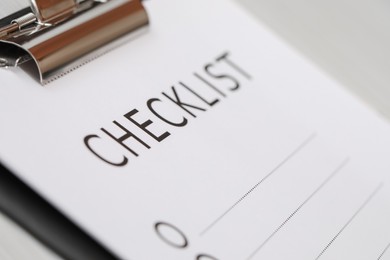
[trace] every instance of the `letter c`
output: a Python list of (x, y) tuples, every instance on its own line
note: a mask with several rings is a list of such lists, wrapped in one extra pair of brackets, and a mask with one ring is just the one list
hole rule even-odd
[(101, 138), (97, 135), (89, 135), (84, 138), (84, 143), (89, 150), (90, 151), (96, 156), (103, 161), (111, 165), (119, 167), (125, 166), (128, 162), (128, 160), (124, 155), (122, 162), (118, 163), (114, 163), (107, 160), (100, 155), (92, 149), (91, 145), (90, 144), (90, 140), (94, 138)]

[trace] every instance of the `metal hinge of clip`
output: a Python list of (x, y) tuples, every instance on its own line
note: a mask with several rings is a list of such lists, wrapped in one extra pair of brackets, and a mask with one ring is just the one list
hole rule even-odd
[(36, 65), (40, 78), (41, 83), (45, 83), (64, 74), (96, 57), (110, 49), (116, 47), (112, 42), (123, 38), (129, 33), (145, 26), (149, 21), (145, 10), (139, 0), (31, 0), (29, 7), (0, 19), (0, 67), (15, 67), (20, 66), (31, 61)]

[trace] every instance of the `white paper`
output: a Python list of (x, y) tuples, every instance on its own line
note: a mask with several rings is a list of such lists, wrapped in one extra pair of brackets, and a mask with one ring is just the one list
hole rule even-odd
[(19, 11), (29, 6), (29, 4), (30, 4), (28, 0), (15, 0), (11, 1), (3, 1), (0, 12), (0, 17), (2, 18)]
[[(123, 259), (265, 259), (269, 260), (302, 259), (390, 259), (390, 253), (386, 249), (390, 242), (390, 203), (389, 180), (390, 126), (349, 93), (254, 20), (237, 6), (227, 1), (191, 1), (167, 0), (145, 2), (151, 21), (150, 31), (145, 35), (119, 48), (43, 88), (22, 72), (1, 70), (0, 107), (0, 160), (68, 216)], [(128, 132), (121, 145), (104, 132), (101, 128), (118, 139)], [(85, 141), (95, 153), (105, 160), (122, 166), (114, 166), (97, 157), (85, 145)], [(165, 121), (153, 114), (147, 105), (149, 100), (152, 107)], [(155, 137), (138, 127), (148, 120), (144, 125)], [(178, 106), (178, 98), (187, 105)], [(200, 80), (195, 73), (213, 86)], [(135, 156), (125, 146), (140, 156)]]

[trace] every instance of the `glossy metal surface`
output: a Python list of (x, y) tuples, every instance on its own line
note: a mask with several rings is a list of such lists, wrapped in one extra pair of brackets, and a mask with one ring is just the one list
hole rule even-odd
[(41, 23), (45, 23), (54, 24), (64, 20), (72, 16), (75, 12), (77, 8), (77, 4), (75, 0), (32, 0), (32, 8), (35, 14)]
[(37, 18), (38, 22), (24, 26), (21, 30), (6, 36), (0, 36), (0, 59), (3, 58), (2, 64), (8, 66), (17, 66), (23, 63), (23, 67), (30, 67), (34, 64), (40, 81), (44, 84), (65, 74), (104, 53), (132, 37), (132, 32), (141, 31), (148, 23), (147, 13), (139, 0), (132, 0), (90, 1), (86, 0), (82, 1), (64, 0), (58, 1), (42, 1), (34, 0), (34, 5), (40, 9), (39, 13), (32, 8)]

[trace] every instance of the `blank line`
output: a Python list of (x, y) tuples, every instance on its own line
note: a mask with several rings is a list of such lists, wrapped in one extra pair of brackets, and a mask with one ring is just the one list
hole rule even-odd
[(378, 258), (376, 259), (378, 260), (383, 259), (381, 258), (385, 255), (386, 251), (390, 248), (390, 242), (382, 252)]
[(262, 183), (274, 173), (282, 166), (293, 157), (297, 154), (316, 137), (316, 133), (312, 133), (309, 137), (304, 140), (300, 145), (281, 162), (271, 171), (264, 177), (258, 182), (247, 192), (238, 200), (231, 206), (222, 214), (207, 226), (200, 234), (201, 237), (205, 234), (224, 217), (232, 210), (242, 201), (250, 194)]
[(349, 161), (349, 158), (346, 158), (336, 169), (332, 171), (330, 175), (310, 194), (310, 196), (305, 199), (282, 223), (272, 232), (264, 242), (253, 251), (247, 259), (252, 259), (268, 242), (272, 239), (274, 235), (280, 231), (283, 227), (283, 226), (287, 224), (290, 219), (293, 218), (296, 213), (317, 194), (329, 181), (335, 177), (337, 173), (338, 173), (346, 166)]
[(359, 208), (352, 216), (347, 222), (340, 230), (331, 240), (321, 252), (315, 259), (316, 260), (318, 260), (332, 244), (347, 227), (354, 219), (367, 205), (378, 192), (383, 186), (383, 183), (380, 183), (376, 188), (364, 202)]

